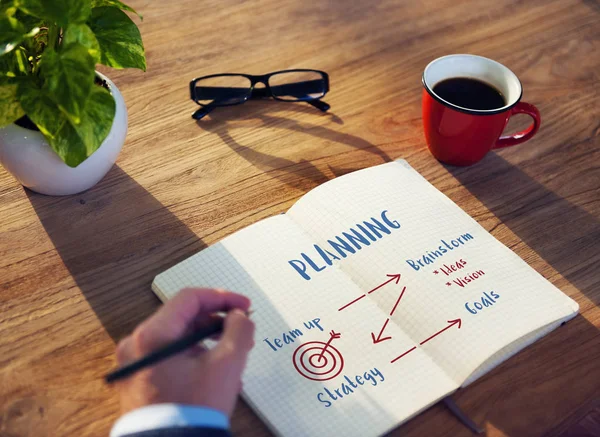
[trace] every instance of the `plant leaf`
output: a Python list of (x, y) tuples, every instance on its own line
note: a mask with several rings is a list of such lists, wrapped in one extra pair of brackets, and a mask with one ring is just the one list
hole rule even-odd
[(62, 44), (67, 46), (73, 43), (78, 43), (87, 48), (89, 54), (94, 59), (94, 63), (100, 63), (100, 47), (94, 34), (87, 24), (71, 24), (66, 29), (63, 36)]
[(24, 48), (19, 48), (0, 57), (0, 78), (13, 78), (27, 75), (29, 72), (29, 66)]
[(98, 149), (110, 131), (113, 121), (116, 109), (115, 101), (110, 93), (105, 89), (101, 87), (95, 86), (92, 90), (81, 117), (80, 123), (76, 125), (69, 123), (65, 123), (62, 128), (51, 142), (50, 144), (68, 166), (76, 167)]
[(116, 7), (122, 10), (128, 11), (133, 13), (137, 15), (143, 21), (143, 16), (134, 10), (134, 9), (118, 0), (92, 0), (91, 5), (92, 8), (108, 6), (106, 7)]
[(73, 43), (67, 46), (62, 46), (59, 52), (49, 49), (45, 51), (42, 57), (40, 70), (45, 81), (43, 89), (58, 106), (73, 123), (79, 123), (81, 113), (93, 85), (95, 72), (95, 64), (86, 47), (78, 43)]
[(0, 128), (10, 124), (21, 117), (25, 114), (17, 98), (17, 84), (1, 85), (0, 88)]
[(45, 94), (43, 90), (34, 83), (32, 79), (20, 83), (17, 90), (17, 96), (23, 109), (28, 116), (37, 126), (50, 142), (58, 133), (67, 121), (66, 116), (62, 113), (54, 102)]
[(138, 68), (144, 71), (146, 70), (146, 64), (143, 44), (139, 30), (133, 21), (122, 11), (113, 7), (99, 7), (93, 9), (89, 25), (96, 37), (100, 46), (101, 52), (101, 63), (114, 68)]
[(31, 29), (35, 27), (40, 27), (40, 28), (45, 26), (45, 22), (41, 19), (32, 15), (26, 13), (13, 7), (14, 11), (14, 17), (20, 21), (25, 27)]
[(11, 51), (18, 46), (21, 42), (27, 38), (32, 37), (38, 33), (40, 29), (36, 27), (27, 32), (24, 26), (15, 18), (7, 15), (5, 16), (0, 16), (0, 56), (1, 56)]
[(84, 22), (89, 18), (91, 11), (91, 4), (89, 0), (14, 0), (17, 7), (23, 11), (29, 14), (37, 17), (57, 24), (65, 28), (69, 23)]
[(80, 124), (73, 125), (50, 98), (38, 87), (31, 80), (18, 86), (17, 96), (27, 114), (45, 136), (52, 148), (67, 165), (74, 167), (78, 165), (98, 149), (110, 131), (116, 110), (116, 104), (111, 94), (105, 89), (95, 85), (91, 91), (87, 102), (81, 115)]
[(16, 8), (14, 0), (0, 0), (0, 14), (2, 14), (6, 16), (12, 16), (16, 13)]

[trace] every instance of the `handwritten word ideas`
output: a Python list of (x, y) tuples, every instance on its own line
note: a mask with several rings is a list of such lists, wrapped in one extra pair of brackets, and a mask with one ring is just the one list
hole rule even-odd
[(388, 217), (388, 210), (383, 210), (380, 215), (380, 218), (371, 217), (370, 221), (365, 220), (361, 223), (357, 223), (354, 227), (341, 233), (342, 236), (337, 235), (332, 238), (327, 240), (325, 245), (320, 246), (315, 243), (313, 247), (315, 253), (300, 253), (300, 258), (287, 261), (303, 279), (307, 280), (311, 280), (311, 274), (317, 273), (333, 265), (334, 260), (338, 261), (348, 256), (380, 239), (385, 235), (391, 234), (392, 230), (399, 229), (401, 226), (399, 222)]
[(344, 380), (339, 388), (331, 389), (324, 387), (324, 391), (317, 394), (317, 398), (319, 402), (323, 403), (326, 408), (332, 406), (333, 402), (343, 399), (344, 397), (352, 394), (363, 386), (368, 383), (374, 387), (383, 382), (385, 378), (382, 372), (376, 368), (364, 372), (363, 375), (357, 375), (352, 378), (344, 375)]
[(456, 239), (451, 239), (448, 243), (446, 240), (442, 239), (437, 249), (428, 251), (416, 259), (407, 259), (406, 262), (410, 267), (417, 271), (426, 266), (434, 263), (436, 259), (459, 248), (475, 238), (469, 233), (459, 235)]
[(439, 268), (439, 270), (435, 270), (433, 273), (437, 275), (441, 272), (442, 273), (447, 276), (451, 275), (452, 273), (464, 268), (467, 263), (465, 260), (461, 258), (460, 260), (454, 263), (450, 263), (450, 265), (446, 264)]

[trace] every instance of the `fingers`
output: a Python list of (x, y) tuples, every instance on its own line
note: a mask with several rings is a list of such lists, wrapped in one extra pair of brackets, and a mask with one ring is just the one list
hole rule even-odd
[(135, 359), (135, 353), (133, 350), (132, 338), (133, 337), (129, 336), (124, 338), (118, 343), (116, 351), (116, 357), (118, 365), (122, 366), (127, 364)]
[(213, 289), (184, 289), (162, 307), (152, 316), (144, 322), (134, 331), (133, 336), (134, 345), (139, 353), (145, 353), (179, 338), (194, 328), (197, 318), (201, 315), (221, 311), (228, 311), (234, 309), (239, 309), (241, 313), (248, 310), (250, 303), (249, 299), (244, 296), (231, 292)]
[(222, 336), (219, 342), (215, 348), (209, 352), (215, 360), (215, 364), (220, 371), (222, 375), (221, 387), (219, 392), (222, 396), (222, 404), (216, 406), (230, 416), (232, 413), (235, 405), (235, 401), (241, 389), (241, 376), (246, 364), (248, 354), (254, 344), (254, 323), (249, 319), (245, 313), (239, 310), (232, 310), (227, 316), (224, 323), (224, 328)]
[(244, 362), (248, 353), (254, 345), (254, 324), (247, 316), (244, 312), (236, 309), (229, 312), (225, 319), (223, 333), (220, 340), (215, 349), (217, 353), (232, 357), (237, 361)]
[[(203, 314), (197, 317), (190, 325), (191, 329), (195, 331), (198, 330), (202, 330), (207, 327), (216, 323), (223, 322), (223, 316), (215, 313), (210, 314)], [(221, 332), (210, 337), (211, 341), (220, 338)]]

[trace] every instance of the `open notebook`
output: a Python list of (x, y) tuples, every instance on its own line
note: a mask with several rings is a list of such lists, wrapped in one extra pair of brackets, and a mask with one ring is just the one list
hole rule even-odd
[(156, 277), (152, 289), (164, 302), (187, 286), (223, 287), (251, 297), (257, 339), (243, 378), (243, 396), (276, 434), (287, 436), (337, 435), (354, 436), (380, 436), (459, 388), (464, 387), (576, 314), (579, 305), (553, 286), (403, 161), (397, 161), (351, 173), (323, 184), (306, 194), (285, 214), (267, 218), (228, 237)]

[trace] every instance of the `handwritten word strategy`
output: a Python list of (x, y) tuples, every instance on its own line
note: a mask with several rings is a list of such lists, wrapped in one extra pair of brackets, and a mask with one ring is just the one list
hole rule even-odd
[(351, 395), (356, 390), (367, 383), (373, 386), (377, 386), (378, 384), (383, 382), (385, 378), (382, 372), (376, 368), (364, 372), (363, 375), (355, 375), (352, 379), (345, 375), (344, 376), (344, 380), (339, 387), (330, 389), (324, 386), (322, 392), (317, 393), (317, 398), (319, 402), (323, 403), (325, 407), (331, 407), (334, 402), (340, 400), (345, 396)]

